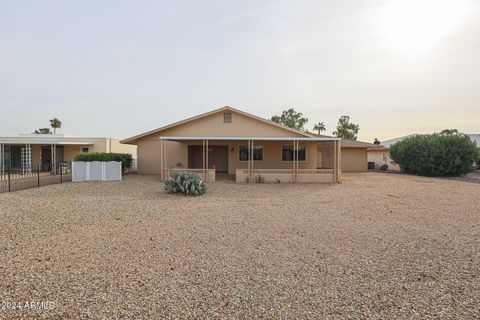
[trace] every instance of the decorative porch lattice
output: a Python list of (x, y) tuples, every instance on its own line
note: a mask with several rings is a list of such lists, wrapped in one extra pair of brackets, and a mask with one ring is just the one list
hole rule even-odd
[(22, 174), (24, 174), (31, 173), (32, 167), (32, 149), (30, 145), (25, 145), (27, 146), (22, 146), (21, 151), (21, 164)]

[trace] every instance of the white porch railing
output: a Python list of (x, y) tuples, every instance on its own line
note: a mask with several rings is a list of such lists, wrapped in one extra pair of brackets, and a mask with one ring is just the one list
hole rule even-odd
[[(200, 169), (180, 168), (173, 168), (169, 169), (166, 169), (166, 175), (169, 180), (171, 172), (175, 172), (190, 173), (196, 173), (203, 181), (208, 182), (215, 182), (215, 178), (216, 170), (214, 169), (205, 169), (207, 170)], [(204, 175), (204, 171), (205, 171), (205, 178)]]
[(335, 169), (301, 169), (295, 170), (295, 176), (293, 169), (253, 169), (253, 181), (250, 181), (250, 170), (246, 169), (236, 169), (236, 182), (255, 182), (258, 180), (262, 180), (267, 183), (278, 182), (305, 182), (328, 183), (333, 183), (335, 180)]

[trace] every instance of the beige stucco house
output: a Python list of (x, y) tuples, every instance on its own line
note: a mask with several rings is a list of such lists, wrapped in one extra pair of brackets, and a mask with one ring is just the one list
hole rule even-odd
[(95, 137), (70, 137), (62, 135), (40, 134), (28, 134), (24, 135), (5, 137), (0, 137), (0, 173), (6, 170), (16, 170), (26, 172), (38, 167), (43, 171), (54, 171), (56, 167), (54, 164), (61, 162), (71, 162), (76, 154), (83, 152), (109, 152), (130, 153), (135, 159), (137, 153), (136, 146), (121, 144), (118, 139)]
[(171, 171), (181, 171), (196, 172), (207, 181), (214, 181), (220, 179), (230, 179), (240, 182), (253, 182), (257, 181), (274, 182), (338, 182), (341, 177), (341, 164), (345, 163), (359, 171), (367, 169), (366, 147), (360, 155), (354, 147), (348, 155), (351, 159), (343, 160), (341, 149), (342, 142), (340, 138), (314, 135), (292, 129), (230, 107), (224, 107), (219, 109), (168, 125), (121, 141), (120, 143), (138, 145), (138, 155), (137, 172), (143, 174), (159, 174), (163, 179), (167, 179)]

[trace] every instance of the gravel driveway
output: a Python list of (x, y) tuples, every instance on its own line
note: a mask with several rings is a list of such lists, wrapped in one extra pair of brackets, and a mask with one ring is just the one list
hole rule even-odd
[[(33, 317), (104, 318), (350, 318), (421, 318), (464, 319), (480, 317), (480, 185), (452, 180), (372, 173), (344, 175), (344, 183), (339, 185), (292, 184), (239, 185), (224, 183), (210, 184), (206, 196), (194, 198), (165, 194), (158, 177), (128, 176), (121, 182), (105, 183), (66, 183), (0, 195), (0, 300), (5, 310), (0, 310), (0, 318)], [(47, 307), (25, 308), (25, 302), (48, 302)], [(14, 304), (20, 305), (22, 310), (11, 310)]]

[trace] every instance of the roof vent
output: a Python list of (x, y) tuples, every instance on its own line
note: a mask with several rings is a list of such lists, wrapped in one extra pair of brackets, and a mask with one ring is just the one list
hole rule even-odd
[(232, 121), (232, 113), (229, 112), (227, 113), (228, 112), (224, 113), (224, 123), (231, 123)]

